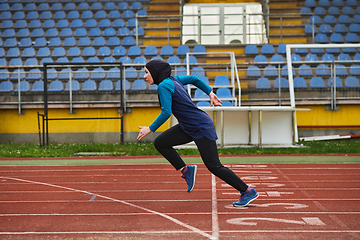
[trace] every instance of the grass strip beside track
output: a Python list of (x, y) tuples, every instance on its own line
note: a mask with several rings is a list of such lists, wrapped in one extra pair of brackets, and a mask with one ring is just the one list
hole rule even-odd
[[(170, 164), (163, 158), (135, 158), (137, 157), (129, 158), (114, 157), (112, 158), (77, 158), (79, 159), (73, 158), (69, 159), (65, 158), (61, 159), (58, 158), (54, 159), (38, 159), (34, 158), (27, 160), (28, 159), (14, 160), (0, 160), (0, 166), (12, 165), (23, 166), (56, 165), (96, 165), (119, 164), (157, 164), (161, 163), (166, 164)], [(331, 155), (317, 156), (310, 155), (306, 156), (253, 156), (249, 157), (235, 156), (226, 156), (220, 157), (222, 163), (226, 164), (229, 163), (233, 164), (240, 163), (311, 163), (360, 163), (360, 156), (335, 156)], [(184, 157), (184, 161), (188, 164), (194, 163), (199, 164), (203, 163), (200, 157)]]

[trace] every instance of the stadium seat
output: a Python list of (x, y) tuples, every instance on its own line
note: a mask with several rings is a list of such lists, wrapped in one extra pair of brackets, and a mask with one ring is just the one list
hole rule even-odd
[(302, 7), (300, 10), (300, 14), (305, 14), (303, 15), (309, 14), (313, 13), (312, 12), (310, 8), (308, 7)]
[(13, 58), (20, 57), (20, 50), (17, 48), (10, 48), (7, 53), (6, 57), (9, 58)]
[(44, 90), (44, 82), (42, 80), (39, 80), (35, 81), (31, 90), (31, 92), (43, 92)]
[(360, 5), (358, 3), (357, 0), (346, 0), (346, 4), (347, 6), (356, 7)]
[[(318, 61), (318, 56), (316, 54), (310, 53), (305, 56), (305, 60), (306, 62), (311, 62)], [(310, 64), (312, 63), (308, 63)]]
[(317, 66), (316, 71), (316, 75), (319, 76), (329, 76), (331, 75), (330, 70), (328, 66), (323, 64), (321, 64)]
[(340, 7), (344, 7), (345, 6), (343, 0), (333, 0), (333, 1), (332, 5), (335, 6)]
[(231, 95), (231, 90), (228, 88), (218, 88), (216, 91), (216, 95), (221, 99), (226, 99), (233, 98), (232, 93)]
[(67, 56), (70, 57), (80, 57), (81, 55), (81, 51), (79, 47), (70, 47), (68, 51), (68, 52)]
[(305, 48), (295, 48), (294, 51), (295, 54), (308, 54), (308, 50)]
[[(13, 90), (13, 83), (9, 81), (2, 81), (0, 85), (0, 92), (12, 92)], [(2, 72), (0, 70), (0, 79), (2, 79), (2, 75), (1, 77)]]
[(330, 6), (332, 7), (328, 8), (328, 13), (329, 15), (338, 16), (341, 14), (339, 8), (336, 6)]
[(202, 89), (197, 88), (195, 91), (194, 96), (195, 99), (209, 99), (209, 97), (206, 93), (201, 90)]
[(315, 42), (318, 43), (329, 43), (328, 37), (324, 34), (323, 33), (319, 33), (317, 34), (316, 34), (315, 38)]
[(356, 15), (354, 15), (352, 21), (354, 22), (352, 23), (356, 23), (360, 24), (360, 15), (358, 14)]
[(295, 77), (293, 80), (294, 84), (294, 88), (307, 88), (307, 85), (305, 79), (302, 77)]
[(97, 89), (96, 82), (93, 80), (86, 80), (83, 84), (82, 91), (96, 91)]
[(314, 23), (315, 25), (319, 25), (323, 23), (322, 18), (321, 20), (320, 16), (314, 15), (316, 16), (311, 16), (309, 19), (309, 24), (313, 24)]
[(325, 86), (323, 78), (319, 77), (313, 77), (310, 81), (310, 88), (325, 88)]
[(349, 71), (350, 75), (359, 76), (360, 76), (360, 65), (356, 64), (354, 64), (350, 66), (350, 70)]
[(52, 19), (53, 17), (52, 12), (50, 11), (43, 11), (41, 14), (39, 19), (45, 21), (43, 20)]
[(71, 28), (65, 28), (61, 29), (61, 31), (59, 37), (62, 38), (72, 37), (73, 36), (73, 32)]
[(265, 57), (267, 56), (261, 55), (256, 55), (254, 59), (254, 63), (257, 64), (267, 64), (268, 62), (267, 58)]
[(52, 55), (50, 56), (54, 58), (54, 57), (58, 58), (61, 57), (65, 57), (66, 53), (64, 48), (62, 47), (56, 47), (53, 51)]
[[(280, 80), (280, 88), (289, 88), (288, 82), (286, 78), (281, 77)], [(278, 90), (279, 86), (279, 78), (276, 78), (274, 82), (274, 88), (277, 88)]]
[[(99, 58), (95, 56), (96, 57), (89, 57), (87, 61), (89, 63), (99, 63), (100, 61), (100, 59)], [(107, 62), (105, 61), (106, 57), (105, 59), (104, 57), (103, 62)], [(115, 63), (115, 60), (114, 61)]]
[(248, 44), (247, 46), (246, 44), (245, 50), (245, 54), (248, 55), (257, 55), (259, 54), (257, 46), (252, 44)]
[(57, 63), (69, 63), (70, 62), (68, 58), (66, 57), (61, 57), (57, 59), (56, 62)]
[(54, 14), (53, 20), (54, 18), (54, 20), (58, 20), (65, 19), (66, 17), (66, 13), (64, 11), (60, 10), (58, 12), (57, 10)]
[(111, 55), (111, 51), (109, 47), (105, 46), (103, 46), (99, 48), (97, 55), (99, 57), (107, 57)]
[[(281, 70), (281, 76), (286, 77), (288, 76), (288, 69), (287, 65), (284, 65)], [(295, 76), (295, 70), (296, 69), (292, 68), (293, 76)]]
[[(76, 80), (72, 80), (71, 83), (71, 91), (80, 91), (80, 83)], [(70, 81), (68, 81), (65, 88), (65, 91), (70, 91)]]
[(190, 50), (188, 46), (186, 45), (180, 45), (177, 49), (177, 56), (186, 56), (186, 53), (190, 52)]
[(96, 10), (95, 17), (93, 18), (98, 19), (103, 19), (107, 17), (107, 13), (105, 11), (101, 10), (97, 11)]
[(136, 35), (140, 36), (144, 36), (145, 34), (144, 29), (141, 27), (137, 27), (139, 28), (133, 28), (131, 32), (131, 35), (135, 37)]
[(53, 19), (49, 19), (45, 21), (43, 25), (43, 29), (55, 28), (55, 23)]
[(136, 91), (145, 90), (147, 89), (147, 85), (145, 81), (140, 79), (138, 79), (133, 82), (131, 90)]
[(322, 24), (321, 26), (320, 24), (319, 31), (320, 33), (329, 34), (333, 32), (332, 29), (332, 27), (328, 24)]
[(196, 106), (199, 107), (210, 107), (210, 102), (206, 101), (200, 101), (196, 103)]
[[(336, 83), (335, 81), (336, 85), (336, 88), (343, 88), (343, 85), (341, 79), (338, 77), (336, 77)], [(334, 84), (333, 77), (330, 77), (328, 81), (328, 87), (332, 87)]]
[(199, 66), (197, 67), (193, 67), (191, 70), (191, 75), (194, 75), (199, 77), (201, 76), (205, 76), (205, 72), (203, 68)]
[(55, 28), (51, 28), (47, 30), (45, 36), (45, 38), (54, 38), (59, 36), (58, 30)]
[(23, 64), (22, 60), (19, 58), (12, 58), (9, 63), (9, 66), (22, 66)]
[(135, 17), (135, 15), (133, 11), (131, 10), (125, 10), (122, 15), (122, 18), (125, 20), (127, 20)]
[(73, 20), (70, 26), (70, 28), (82, 28), (83, 26), (83, 21), (80, 19), (77, 19)]
[(343, 62), (351, 61), (351, 59), (350, 55), (346, 53), (341, 53), (343, 54), (339, 54), (337, 60), (340, 61), (345, 61)]
[(63, 47), (75, 47), (76, 45), (76, 39), (73, 37), (68, 37), (70, 38), (66, 38), (63, 43)]
[(257, 78), (261, 77), (261, 75), (259, 67), (255, 66), (250, 66), (247, 68), (246, 75), (249, 78)]
[(274, 66), (266, 66), (264, 70), (264, 76), (267, 78), (269, 78), (273, 79), (277, 77), (278, 77), (279, 73), (278, 75), (278, 71), (276, 67)]
[(352, 22), (352, 21), (348, 15), (340, 15), (338, 18), (338, 22), (341, 24), (351, 24)]
[(121, 46), (118, 46), (114, 48), (113, 51), (113, 56), (120, 57), (124, 56), (126, 55), (126, 51), (125, 47)]
[(8, 80), (10, 77), (9, 71), (6, 69), (0, 69), (0, 80)]
[(80, 15), (78, 11), (76, 10), (72, 10), (74, 11), (70, 11), (67, 18), (70, 20), (75, 19), (79, 19), (80, 17)]
[(136, 14), (137, 17), (142, 16), (143, 17), (147, 17), (148, 15), (147, 11), (143, 9), (139, 10), (138, 10)]
[(44, 65), (44, 63), (53, 63), (53, 59), (51, 58), (42, 58), (40, 64), (40, 65)]
[(172, 46), (166, 45), (162, 47), (160, 52), (160, 56), (170, 56), (174, 55), (174, 51)]
[(70, 61), (73, 63), (84, 63), (85, 62), (83, 58), (81, 57), (75, 57)]
[(122, 56), (124, 57), (120, 57), (119, 62), (123, 64), (132, 64), (132, 62), (131, 58), (127, 56)]
[(86, 37), (83, 37), (79, 39), (78, 43), (78, 47), (89, 47), (91, 44), (91, 42), (90, 38)]
[(346, 67), (344, 65), (338, 64), (340, 65), (336, 65), (336, 75), (339, 76), (348, 76), (348, 73)]
[(324, 48), (311, 48), (310, 51), (311, 53), (316, 54), (324, 54)]
[(134, 64), (140, 64), (145, 65), (147, 62), (146, 58), (142, 56), (139, 56), (134, 59)]
[(223, 75), (219, 75), (221, 76), (216, 76), (214, 81), (214, 85), (217, 86), (230, 85), (230, 83), (228, 77)]
[(69, 21), (66, 19), (62, 19), (58, 21), (57, 24), (57, 28), (60, 29), (68, 28), (69, 26)]
[(25, 13), (22, 11), (17, 11), (13, 14), (13, 18), (11, 19), (16, 20), (20, 20), (25, 19)]
[(134, 79), (138, 78), (138, 74), (135, 68), (131, 67), (129, 67), (125, 69), (125, 79)]
[(75, 38), (79, 38), (86, 37), (87, 35), (87, 30), (84, 28), (77, 28), (75, 31), (74, 36)]
[(360, 42), (357, 34), (355, 33), (350, 33), (346, 34), (346, 35), (345, 39), (347, 43), (358, 43)]
[(285, 61), (283, 56), (278, 54), (276, 54), (272, 56), (270, 62), (272, 63), (276, 62), (274, 63), (284, 63)]
[(110, 28), (111, 26), (111, 21), (108, 19), (101, 19), (99, 23), (98, 27), (103, 29), (106, 28)]
[(111, 19), (120, 19), (121, 17), (121, 15), (119, 11), (117, 10), (113, 10), (109, 13), (108, 18)]
[(349, 32), (354, 33), (360, 33), (360, 24), (354, 23), (350, 25), (349, 28)]
[[(63, 7), (61, 3), (54, 3), (51, 7), (51, 11), (54, 12), (55, 11), (59, 11), (63, 10)], [(36, 5), (34, 4), (35, 5), (35, 9), (32, 10), (36, 10)]]
[(298, 73), (300, 77), (312, 77), (313, 75), (312, 71), (310, 67), (311, 66), (305, 65), (301, 65), (299, 68)]
[(149, 45), (151, 46), (146, 46), (145, 50), (144, 51), (144, 56), (156, 56), (158, 54), (158, 50), (157, 50), (156, 46)]
[(305, 3), (304, 3), (306, 7), (312, 8), (317, 6), (317, 4), (315, 0), (305, 0)]
[(89, 79), (90, 75), (89, 71), (87, 71), (89, 70), (85, 68), (81, 68), (77, 70), (74, 78), (76, 80), (85, 80)]
[(107, 79), (120, 79), (120, 69), (115, 67), (116, 68), (111, 68), (108, 73), (107, 75)]
[(334, 16), (332, 15), (326, 15), (323, 19), (323, 21), (325, 24), (334, 25), (338, 23), (338, 22)]
[(100, 37), (102, 32), (100, 28), (91, 28), (89, 32), (89, 35), (87, 36), (92, 37)]
[(113, 23), (112, 27), (115, 28), (120, 28), (125, 27), (125, 21), (122, 19), (115, 19), (113, 22)]
[(123, 28), (119, 28), (118, 31), (117, 36), (122, 37), (130, 36), (130, 32), (129, 28), (125, 27), (121, 27)]
[(176, 67), (175, 70), (175, 76), (182, 76), (187, 75), (187, 71), (185, 67)]
[(76, 10), (76, 6), (75, 3), (71, 2), (67, 2), (64, 7), (64, 10), (67, 11), (71, 11)]
[(83, 52), (82, 56), (85, 57), (92, 57), (96, 55), (96, 52), (94, 47), (85, 47), (83, 51)]
[(327, 8), (331, 6), (330, 2), (328, 1), (330, 0), (319, 0), (318, 2), (318, 6), (325, 7)]
[(21, 57), (26, 58), (31, 58), (35, 57), (36, 53), (35, 54), (35, 49), (31, 47), (29, 48), (25, 48), (22, 55), (21, 56)]
[(280, 44), (279, 43), (278, 48), (277, 50), (278, 54), (285, 55), (286, 53), (286, 44)]
[(321, 61), (332, 61), (332, 63), (335, 59), (334, 55), (330, 54), (324, 54), (322, 57)]
[(184, 59), (184, 63), (188, 63), (187, 62), (189, 58), (189, 63), (192, 64), (197, 63), (197, 58), (194, 56), (190, 56), (187, 58), (186, 56)]
[(271, 89), (271, 85), (269, 79), (267, 78), (258, 78), (256, 82), (256, 88), (259, 89)]
[(206, 53), (206, 47), (203, 45), (195, 45), (193, 49), (193, 52), (196, 53)]
[(360, 87), (359, 83), (359, 79), (353, 76), (349, 76), (351, 77), (347, 77), (345, 80), (345, 87), (350, 88), (358, 88)]
[(106, 41), (104, 37), (98, 37), (94, 38), (92, 46), (97, 47), (101, 47), (106, 45)]
[(71, 79), (73, 79), (74, 75), (73, 71), (69, 71), (71, 70), (66, 68), (64, 69), (62, 69), (59, 75), (59, 80), (66, 80), (70, 79), (70, 75), (71, 75)]
[(61, 39), (57, 37), (53, 37), (55, 38), (51, 38), (48, 44), (48, 47), (60, 47), (62, 43)]
[(94, 2), (91, 7), (90, 9), (94, 11), (102, 10), (103, 8), (102, 4), (99, 2)]
[(325, 11), (324, 7), (316, 7), (314, 10), (314, 14), (317, 15), (322, 16), (326, 15), (326, 11)]
[(95, 80), (104, 80), (105, 78), (105, 72), (103, 68), (96, 68), (92, 70), (91, 77), (90, 79)]
[(102, 91), (112, 91), (113, 89), (113, 84), (111, 80), (102, 80), (99, 85), (99, 89), (97, 90)]
[(354, 10), (355, 9), (349, 6), (345, 6), (344, 8), (343, 6), (342, 13), (344, 15), (353, 15), (355, 14)]
[(14, 28), (17, 29), (27, 29), (28, 25), (27, 27), (27, 21), (25, 20), (18, 20), (15, 24)]
[(105, 29), (103, 33), (103, 36), (106, 37), (112, 37), (116, 36), (116, 32), (114, 28), (109, 27)]
[(170, 56), (167, 61), (169, 64), (176, 64), (181, 63), (181, 61), (179, 57), (177, 56)]
[(264, 44), (261, 48), (261, 54), (264, 55), (271, 55), (275, 54), (275, 51), (273, 45), (269, 44)]
[[(128, 80), (124, 80), (123, 89), (127, 91), (130, 90), (130, 84)], [(120, 81), (119, 79), (116, 83), (115, 90), (116, 91), (120, 91)]]
[(356, 55), (355, 53), (354, 60), (360, 60), (360, 53), (357, 53)]
[(129, 36), (125, 37), (124, 37), (122, 45), (125, 46), (131, 46), (135, 45), (135, 39), (133, 37)]
[(26, 66), (35, 66), (39, 65), (38, 62), (39, 61), (35, 58), (28, 58), (27, 60), (26, 58), (25, 65)]
[[(21, 81), (20, 84), (20, 92), (29, 92), (30, 90), (30, 86), (29, 82), (24, 80), (25, 81)], [(14, 92), (18, 92), (19, 86), (18, 82), (14, 91)]]
[(128, 56), (132, 57), (133, 56), (140, 56), (141, 54), (141, 50), (139, 46), (131, 46), (128, 51)]
[(86, 22), (91, 19), (93, 19), (96, 23), (96, 20), (92, 18), (94, 17), (93, 12), (89, 10), (84, 10), (86, 11), (83, 11), (81, 15), (81, 19), (86, 20)]

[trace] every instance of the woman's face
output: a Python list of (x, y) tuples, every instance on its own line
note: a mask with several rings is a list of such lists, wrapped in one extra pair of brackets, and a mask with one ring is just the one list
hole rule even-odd
[(153, 77), (152, 77), (150, 72), (145, 66), (144, 71), (145, 69), (145, 73), (144, 77), (147, 82), (151, 85), (155, 84), (154, 83)]

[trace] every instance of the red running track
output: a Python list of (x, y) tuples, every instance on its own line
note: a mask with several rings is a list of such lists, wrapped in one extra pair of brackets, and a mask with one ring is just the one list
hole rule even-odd
[(259, 192), (260, 197), (246, 208), (235, 208), (230, 204), (239, 197), (239, 193), (220, 180), (212, 176), (203, 165), (199, 165), (196, 185), (193, 193), (187, 193), (185, 182), (171, 166), (163, 164), (138, 165), (68, 166), (2, 166), (0, 170), (0, 239), (91, 239), (245, 239), (360, 239), (360, 164), (287, 164), (278, 163), (274, 164), (235, 164), (227, 165), (239, 175), (242, 179)]

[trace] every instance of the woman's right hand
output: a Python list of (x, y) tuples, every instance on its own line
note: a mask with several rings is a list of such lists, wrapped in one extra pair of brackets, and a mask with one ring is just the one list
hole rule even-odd
[(210, 106), (222, 106), (222, 102), (212, 90), (209, 95), (210, 99)]

